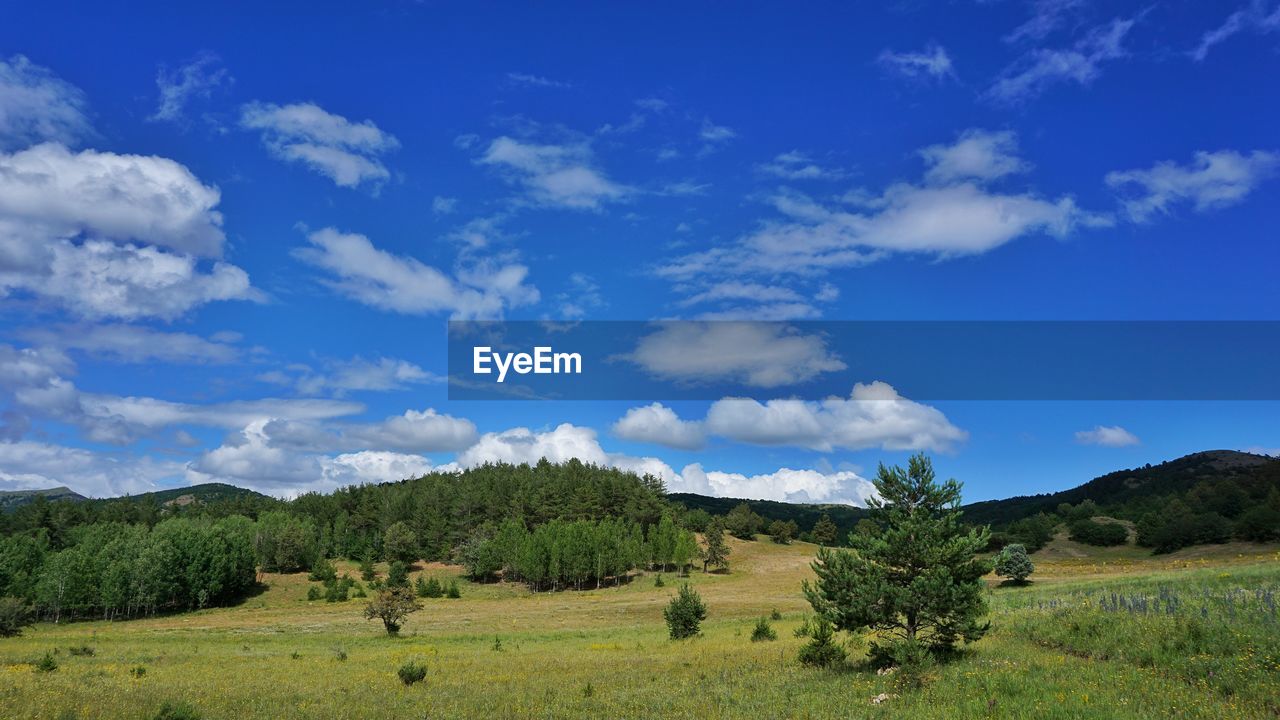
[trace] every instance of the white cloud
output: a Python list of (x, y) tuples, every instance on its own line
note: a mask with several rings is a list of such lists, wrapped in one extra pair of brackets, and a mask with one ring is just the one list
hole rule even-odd
[(85, 114), (87, 105), (83, 92), (74, 86), (60, 79), (49, 70), (34, 64), (22, 55), (15, 55), (7, 61), (0, 60), (0, 150), (14, 149), (45, 141), (55, 141), (71, 146), (94, 132)]
[(488, 463), (534, 464), (544, 458), (553, 463), (560, 463), (575, 458), (586, 463), (629, 470), (642, 474), (647, 473), (671, 483), (679, 481), (679, 477), (668, 465), (652, 457), (636, 457), (606, 452), (599, 444), (594, 430), (564, 422), (551, 431), (538, 432), (522, 427), (483, 435), (476, 444), (459, 454), (456, 461), (459, 466), (470, 467)]
[(1197, 47), (1189, 53), (1198, 62), (1203, 61), (1213, 47), (1241, 32), (1250, 31), (1265, 34), (1280, 29), (1280, 2), (1269, 8), (1269, 0), (1250, 0), (1247, 4), (1230, 14), (1219, 27), (1205, 33)]
[(654, 332), (642, 338), (633, 352), (626, 358), (656, 377), (679, 382), (733, 381), (757, 387), (774, 387), (804, 382), (822, 373), (845, 369), (846, 365), (829, 351), (822, 336), (804, 334), (789, 326), (775, 324), (744, 322), (679, 322), (663, 324)]
[(679, 256), (656, 268), (657, 276), (681, 282), (720, 276), (744, 276), (815, 275), (837, 269), (869, 264), (895, 253), (920, 253), (945, 258), (988, 252), (1022, 236), (1043, 233), (1062, 238), (1078, 227), (1110, 226), (1111, 218), (1080, 210), (1070, 196), (1047, 200), (1029, 192), (1015, 193), (991, 190), (986, 183), (1026, 167), (1014, 154), (1012, 134), (968, 130), (954, 144), (930, 146), (920, 152), (928, 167), (925, 183), (895, 183), (876, 195), (860, 190), (848, 192), (839, 203), (823, 202), (785, 188), (768, 199), (782, 217), (766, 221), (754, 232), (729, 245)]
[(655, 443), (676, 449), (693, 450), (701, 448), (705, 443), (705, 434), (702, 423), (681, 420), (674, 411), (660, 403), (656, 402), (646, 406), (631, 408), (612, 426), (611, 433), (620, 438), (637, 442)]
[(828, 168), (817, 164), (806, 154), (799, 151), (790, 151), (776, 156), (772, 161), (758, 165), (757, 170), (765, 174), (787, 180), (836, 180), (844, 177), (847, 173), (837, 168)]
[(20, 335), (27, 341), (35, 344), (67, 350), (75, 350), (117, 362), (140, 363), (155, 361), (174, 363), (221, 364), (235, 362), (240, 356), (242, 350), (234, 344), (235, 334), (218, 336), (208, 339), (187, 333), (160, 331), (141, 326), (118, 324), (103, 324), (95, 325), (78, 324), (62, 326), (34, 328), (22, 331)]
[(296, 377), (285, 373), (264, 375), (261, 379), (294, 385), (303, 395), (315, 395), (333, 393), (339, 396), (350, 391), (379, 391), (400, 390), (416, 384), (443, 382), (443, 378), (424, 370), (417, 365), (404, 360), (383, 357), (376, 360), (368, 360), (358, 356), (345, 361), (328, 361), (321, 372), (304, 366), (294, 368), (300, 371)]
[(527, 73), (509, 72), (506, 77), (509, 82), (513, 84), (531, 87), (549, 88), (556, 89), (568, 89), (573, 86), (569, 83), (550, 79), (545, 77)]
[(699, 132), (699, 137), (704, 141), (708, 143), (722, 143), (733, 139), (737, 137), (737, 132), (726, 126), (713, 124), (710, 119), (704, 119), (703, 123)]
[(485, 261), (457, 269), (455, 278), (412, 257), (396, 255), (377, 248), (363, 235), (325, 228), (308, 234), (312, 247), (295, 251), (298, 258), (332, 273), (334, 278), (325, 282), (341, 293), (368, 306), (406, 314), (426, 314), (444, 312), (461, 319), (501, 317), (505, 309), (538, 302), (538, 289), (525, 284), (528, 269), (519, 263), (501, 264)]
[(208, 99), (217, 88), (229, 85), (234, 81), (215, 53), (202, 52), (189, 62), (173, 70), (162, 66), (157, 73), (156, 82), (159, 93), (158, 107), (150, 119), (158, 121), (177, 122), (183, 120), (187, 104), (194, 99)]
[(347, 425), (343, 431), (347, 436), (364, 444), (368, 447), (418, 452), (455, 451), (470, 447), (476, 440), (478, 434), (472, 421), (438, 413), (432, 409), (422, 411), (408, 410), (401, 415), (390, 417), (379, 423), (368, 425)]
[(800, 503), (838, 503), (866, 507), (867, 498), (876, 497), (875, 485), (853, 472), (845, 471), (826, 473), (815, 470), (797, 470), (784, 467), (772, 473), (752, 475), (714, 471), (704, 471), (700, 463), (684, 466), (681, 472), (683, 486), (690, 492), (701, 492), (716, 496)]
[(272, 153), (283, 160), (300, 162), (344, 187), (357, 187), (367, 182), (376, 187), (389, 178), (390, 173), (377, 157), (399, 147), (398, 139), (380, 129), (371, 121), (353, 122), (343, 117), (326, 111), (314, 103), (297, 103), (283, 106), (256, 102), (245, 105), (242, 109), (240, 123), (243, 128), (262, 131), (263, 142)]
[(970, 129), (961, 133), (955, 143), (934, 145), (921, 149), (919, 153), (929, 167), (925, 174), (925, 180), (932, 184), (945, 184), (968, 180), (991, 181), (1007, 175), (1027, 171), (1031, 166), (1017, 156), (1017, 136), (1011, 131), (994, 132), (977, 129)]
[(492, 141), (480, 159), (480, 163), (502, 168), (525, 189), (528, 201), (540, 206), (595, 210), (607, 203), (623, 199), (633, 193), (633, 189), (613, 182), (602, 172), (594, 167), (594, 158), (589, 145), (584, 142), (557, 145), (527, 143), (503, 135)]
[(1076, 442), (1082, 444), (1095, 445), (1107, 447), (1122, 447), (1136, 445), (1141, 442), (1137, 436), (1120, 426), (1105, 426), (1099, 425), (1091, 430), (1079, 431), (1075, 433)]
[(154, 460), (149, 457), (121, 457), (83, 449), (29, 441), (0, 442), (0, 489), (9, 490), (37, 489), (64, 486), (89, 497), (102, 497), (141, 493), (156, 490), (158, 481), (180, 477), (183, 465), (175, 462)]
[(936, 44), (931, 44), (921, 51), (897, 53), (886, 49), (880, 55), (878, 60), (881, 65), (898, 74), (911, 78), (925, 77), (936, 79), (955, 78), (955, 71), (951, 59), (944, 48)]
[(453, 213), (456, 210), (458, 202), (457, 198), (439, 196), (435, 196), (432, 201), (432, 210), (435, 215), (445, 215)]
[(1069, 48), (1032, 50), (1004, 71), (986, 92), (988, 97), (998, 102), (1012, 104), (1030, 99), (1055, 84), (1062, 82), (1073, 82), (1085, 87), (1099, 76), (1104, 63), (1124, 57), (1127, 53), (1122, 42), (1139, 18), (1127, 19), (1117, 19), (1108, 24), (1092, 28)]
[(1085, 6), (1085, 0), (1032, 0), (1032, 17), (1004, 37), (1005, 42), (1014, 43), (1022, 41), (1036, 41), (1041, 40), (1063, 25), (1071, 14)]
[(742, 442), (764, 445), (802, 447), (825, 452), (838, 449), (855, 450), (877, 447), (887, 450), (947, 450), (967, 440), (967, 433), (954, 425), (937, 409), (902, 398), (891, 386), (881, 381), (868, 384), (856, 384), (849, 398), (831, 397), (818, 402), (789, 399), (771, 400), (763, 404), (751, 398), (726, 398), (713, 403), (708, 412), (705, 424), (709, 433)]
[(1153, 215), (1168, 213), (1173, 205), (1183, 202), (1190, 202), (1195, 210), (1201, 212), (1228, 206), (1239, 202), (1280, 167), (1280, 154), (1258, 150), (1246, 155), (1228, 149), (1216, 152), (1197, 152), (1191, 165), (1181, 166), (1171, 161), (1161, 162), (1149, 169), (1110, 172), (1106, 177), (1107, 184), (1122, 191), (1137, 190), (1136, 194), (1124, 200), (1124, 206), (1130, 218), (1136, 222), (1147, 222)]

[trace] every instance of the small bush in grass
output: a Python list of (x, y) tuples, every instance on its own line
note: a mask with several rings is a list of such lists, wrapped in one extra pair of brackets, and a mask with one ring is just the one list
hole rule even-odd
[(74, 647), (68, 649), (70, 655), (80, 657), (91, 657), (95, 655), (95, 648), (85, 645)]
[(899, 639), (886, 646), (872, 645), (870, 653), (873, 662), (885, 666), (897, 667), (894, 683), (901, 689), (915, 689), (922, 686), (926, 678), (926, 672), (930, 665), (932, 656), (926, 646), (917, 640)]
[(426, 581), (424, 590), (425, 594), (424, 597), (431, 598), (439, 598), (444, 595), (445, 589), (438, 579), (433, 576)]
[(422, 576), (419, 576), (414, 583), (415, 594), (419, 597), (427, 597), (426, 590), (427, 592), (426, 581)]
[(335, 661), (344, 662), (348, 659), (348, 655), (345, 648), (339, 647), (333, 649)]
[(409, 588), (408, 570), (408, 566), (402, 561), (397, 560), (390, 563), (386, 584), (388, 587), (399, 588)]
[(361, 579), (366, 582), (370, 582), (376, 579), (376, 572), (375, 565), (371, 557), (365, 557), (360, 563), (359, 567), (361, 575)]
[(131, 668), (129, 672), (132, 677), (139, 679), (143, 678), (146, 675), (147, 671), (146, 667), (139, 665)]
[(801, 648), (798, 658), (802, 664), (818, 667), (833, 667), (843, 662), (846, 656), (846, 652), (835, 639), (833, 626), (828, 620), (820, 617), (811, 627), (811, 640)]
[(291, 659), (296, 660), (300, 659), (302, 657), (300, 653), (296, 651), (295, 651), (291, 653)]
[(801, 625), (796, 628), (793, 633), (795, 637), (807, 637), (811, 635), (812, 629), (809, 617), (807, 615), (802, 621)]
[(427, 669), (425, 664), (411, 661), (402, 665), (399, 669), (397, 673), (400, 679), (404, 685), (410, 686), (425, 679)]
[(773, 608), (770, 614), (770, 619), (774, 621), (779, 621), (783, 619), (783, 616), (777, 608)]
[(194, 707), (184, 702), (172, 703), (166, 702), (154, 717), (154, 720), (200, 720), (200, 715)]
[(590, 698), (595, 694), (595, 690), (591, 682), (588, 682), (584, 687), (582, 692), (585, 698)]
[(59, 665), (52, 652), (46, 652), (42, 658), (33, 665), (37, 672), (48, 673), (58, 670)]
[(461, 597), (460, 591), (456, 578), (455, 580), (451, 580), (445, 593), (446, 598), (457, 599)]
[(1027, 578), (1034, 570), (1034, 566), (1027, 553), (1024, 545), (1015, 543), (1005, 546), (995, 558), (994, 570), (997, 576), (1008, 578), (1007, 583), (1015, 585), (1022, 585), (1027, 583)]
[(674, 639), (683, 639), (695, 636), (699, 633), (701, 621), (705, 620), (707, 613), (707, 609), (699, 594), (687, 583), (682, 585), (676, 597), (672, 598), (668, 606), (664, 611), (664, 617), (668, 625), (670, 637)]
[(665, 583), (661, 574), (658, 574), (655, 578), (654, 583), (654, 587), (659, 588), (664, 587)]
[(337, 577), (335, 567), (328, 560), (320, 559), (313, 566), (309, 574), (309, 580), (324, 583), (330, 583), (335, 581)]
[(308, 588), (307, 597), (307, 601), (314, 601), (322, 599), (324, 596), (324, 591), (321, 590), (320, 586), (312, 585)]
[(326, 602), (344, 602), (348, 600), (348, 588), (339, 582), (328, 586), (325, 595)]
[(751, 642), (772, 641), (777, 639), (776, 631), (772, 627), (767, 619), (762, 617), (757, 622), (753, 629), (751, 637)]
[(13, 637), (21, 634), (22, 629), (32, 624), (33, 616), (30, 606), (24, 601), (17, 597), (0, 597), (0, 637)]
[(351, 591), (351, 598), (366, 598), (367, 594), (364, 588), (357, 584)]
[(494, 642), (492, 646), (492, 650), (496, 652), (502, 652), (504, 647), (500, 638), (495, 638)]

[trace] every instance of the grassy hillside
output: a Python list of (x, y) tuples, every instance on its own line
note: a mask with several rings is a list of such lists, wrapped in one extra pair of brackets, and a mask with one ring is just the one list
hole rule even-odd
[(39, 496), (51, 501), (67, 501), (76, 502), (88, 500), (87, 498), (65, 487), (58, 487), (45, 489), (32, 490), (0, 491), (0, 512), (12, 510), (35, 501)]
[[(986, 718), (1270, 718), (1277, 712), (1279, 641), (1263, 598), (1280, 588), (1280, 559), (1275, 546), (1200, 548), (1162, 556), (1056, 558), (1047, 552), (1036, 555), (1036, 582), (1027, 588), (991, 588), (993, 631), (960, 660), (931, 670), (923, 690), (900, 688), (895, 678), (852, 666), (842, 671), (809, 670), (794, 659), (803, 639), (793, 635), (808, 609), (799, 592), (815, 547), (732, 540), (732, 573), (691, 576), (711, 610), (702, 637), (682, 642), (668, 641), (660, 612), (676, 586), (672, 574), (659, 589), (650, 573), (616, 589), (534, 594), (515, 584), (462, 584), (463, 598), (428, 600), (395, 640), (361, 617), (359, 602), (306, 601), (306, 575), (265, 575), (265, 590), (240, 606), (137, 621), (41, 625), (19, 638), (0, 640), (0, 702), (7, 718), (153, 718), (165, 703), (188, 703), (205, 719), (225, 718), (590, 717), (633, 718)], [(1158, 603), (1172, 593), (1184, 598), (1185, 614), (1102, 610), (1114, 593), (1128, 601)], [(751, 625), (775, 608), (782, 614), (776, 642), (750, 642)], [(395, 671), (408, 660), (426, 662), (426, 681), (406, 688)], [(420, 565), (413, 574), (461, 577), (456, 566)], [(59, 669), (39, 674), (31, 663), (52, 652)], [(855, 660), (866, 648), (866, 637), (846, 639)]]

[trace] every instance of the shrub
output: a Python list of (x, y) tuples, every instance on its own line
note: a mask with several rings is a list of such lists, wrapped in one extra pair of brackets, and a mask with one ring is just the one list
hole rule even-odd
[(30, 606), (17, 597), (0, 597), (0, 637), (12, 637), (20, 635), (23, 629), (32, 624), (33, 615)]
[(1006, 545), (996, 557), (994, 569), (997, 576), (1008, 578), (1013, 584), (1025, 584), (1028, 576), (1034, 571), (1034, 566), (1022, 544), (1015, 544)]
[(147, 672), (145, 666), (138, 665), (132, 668), (129, 671), (132, 676), (139, 679), (145, 676)]
[(398, 588), (409, 588), (408, 573), (408, 566), (403, 562), (398, 560), (392, 562), (389, 567), (388, 576), (386, 583), (387, 587)]
[(341, 647), (338, 647), (333, 650), (335, 660), (340, 662), (344, 662), (348, 659), (348, 655), (345, 649)]
[(654, 587), (659, 588), (664, 587), (665, 583), (661, 574), (658, 574), (655, 578), (654, 583)]
[(918, 640), (906, 639), (898, 639), (886, 646), (872, 645), (871, 652), (872, 661), (882, 666), (892, 666), (897, 668), (895, 684), (905, 689), (917, 688), (923, 685), (926, 671), (931, 663), (931, 656), (928, 648)]
[(1124, 544), (1128, 538), (1128, 532), (1124, 525), (1117, 523), (1103, 523), (1088, 518), (1084, 518), (1071, 523), (1069, 527), (1070, 531), (1070, 538), (1075, 541), (1096, 546), (1112, 546)]
[(46, 652), (42, 658), (33, 665), (36, 672), (49, 673), (58, 670), (59, 665), (52, 652)]
[(494, 642), (492, 646), (492, 650), (496, 652), (503, 652), (503, 647), (502, 642), (500, 638), (495, 638)]
[(94, 648), (86, 645), (72, 647), (68, 649), (70, 655), (80, 657), (91, 657), (96, 654)]
[(457, 599), (461, 597), (460, 591), (456, 578), (455, 580), (451, 580), (445, 593), (445, 596), (450, 599)]
[(589, 698), (594, 696), (595, 690), (592, 683), (588, 682), (583, 688), (582, 693), (584, 698)]
[(817, 621), (811, 626), (811, 640), (801, 648), (798, 658), (801, 663), (809, 666), (831, 668), (845, 661), (846, 651), (835, 639), (833, 626), (826, 618), (819, 617)]
[(343, 602), (349, 599), (348, 586), (340, 583), (335, 583), (328, 586), (325, 595), (326, 602)]
[(427, 671), (426, 664), (411, 661), (405, 663), (398, 669), (397, 674), (404, 685), (409, 686), (421, 681), (425, 678)]
[(154, 720), (200, 720), (200, 715), (192, 706), (184, 702), (174, 703), (170, 703), (166, 702), (154, 717)]
[(371, 557), (367, 557), (360, 561), (359, 567), (361, 575), (361, 579), (367, 583), (376, 579), (376, 572), (375, 565)]
[(699, 633), (701, 621), (705, 620), (707, 613), (707, 609), (700, 596), (689, 584), (683, 584), (680, 589), (677, 596), (672, 599), (664, 612), (664, 617), (668, 625), (670, 637), (674, 639), (683, 639), (695, 636)]
[(809, 618), (807, 615), (802, 621), (801, 625), (796, 628), (793, 633), (795, 637), (809, 637), (812, 633), (812, 629)]
[(430, 598), (438, 598), (443, 597), (445, 591), (443, 586), (435, 576), (429, 578), (425, 584), (425, 597)]
[(779, 621), (783, 619), (781, 612), (776, 608), (772, 608), (769, 618), (774, 621)]
[(772, 628), (768, 620), (762, 617), (757, 622), (752, 632), (751, 638), (751, 642), (772, 641), (777, 639), (776, 631)]
[(366, 619), (379, 619), (383, 622), (387, 633), (391, 636), (397, 635), (407, 615), (422, 608), (413, 595), (407, 588), (391, 588), (379, 591), (366, 605), (364, 612)]
[(324, 593), (318, 585), (312, 585), (308, 588), (307, 599), (309, 601), (314, 601), (322, 599), (324, 597)]

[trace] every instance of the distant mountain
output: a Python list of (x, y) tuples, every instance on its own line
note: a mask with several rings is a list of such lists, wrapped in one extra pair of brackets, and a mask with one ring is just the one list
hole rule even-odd
[(11, 510), (34, 501), (38, 497), (42, 496), (51, 501), (65, 500), (70, 501), (84, 501), (89, 499), (65, 487), (58, 487), (46, 489), (9, 491), (0, 491), (0, 512)]
[(1071, 489), (1049, 494), (1026, 496), (974, 503), (964, 507), (964, 519), (969, 523), (1001, 525), (1043, 512), (1051, 512), (1064, 502), (1075, 505), (1089, 499), (1103, 508), (1112, 508), (1153, 498), (1185, 493), (1201, 482), (1220, 482), (1232, 480), (1246, 490), (1254, 486), (1280, 484), (1280, 459), (1230, 450), (1214, 450), (1196, 453), (1155, 465), (1112, 472)]
[(7, 512), (32, 502), (40, 495), (51, 501), (64, 500), (78, 502), (105, 503), (119, 502), (152, 503), (163, 506), (242, 499), (267, 499), (265, 495), (251, 490), (222, 483), (207, 483), (186, 487), (169, 489), (129, 496), (99, 499), (87, 498), (65, 487), (38, 490), (0, 491), (0, 512)]

